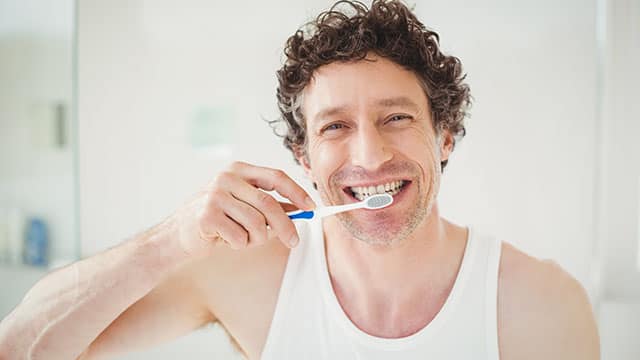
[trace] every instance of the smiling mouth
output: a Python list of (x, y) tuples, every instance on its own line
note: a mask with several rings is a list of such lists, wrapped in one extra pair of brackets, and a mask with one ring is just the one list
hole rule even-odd
[(401, 192), (406, 185), (411, 182), (407, 180), (399, 180), (395, 181), (391, 181), (391, 182), (367, 186), (358, 186), (348, 187), (344, 188), (344, 192), (360, 201), (365, 199), (370, 196), (378, 194), (388, 194), (394, 196)]

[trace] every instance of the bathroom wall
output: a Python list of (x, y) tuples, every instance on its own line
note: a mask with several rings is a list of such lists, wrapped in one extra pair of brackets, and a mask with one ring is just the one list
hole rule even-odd
[(640, 316), (640, 143), (640, 105), (637, 100), (639, 92), (640, 76), (638, 69), (640, 62), (640, 0), (615, 0), (602, 3), (603, 27), (604, 31), (602, 96), (603, 100), (601, 125), (598, 130), (601, 134), (602, 142), (600, 180), (599, 235), (596, 250), (602, 291), (600, 302), (599, 319), (603, 353), (603, 359), (640, 359), (640, 343), (638, 339)]
[[(234, 158), (286, 170), (312, 192), (302, 173), (262, 118), (273, 119), (276, 115), (274, 74), (281, 62), (282, 44), (295, 29), (331, 3), (324, 1), (285, 1), (257, 2), (249, 6), (241, 2), (116, 0), (112, 1), (83, 0), (79, 1), (79, 117), (81, 232), (84, 255), (93, 254), (117, 243), (163, 219)], [(609, 260), (596, 253), (598, 222), (600, 139), (598, 53), (596, 38), (596, 3), (574, 0), (517, 2), (490, 0), (471, 4), (463, 1), (419, 1), (415, 10), (426, 24), (440, 33), (442, 47), (462, 59), (474, 99), (467, 136), (456, 150), (445, 173), (439, 200), (443, 215), (460, 224), (471, 224), (496, 235), (535, 256), (553, 259), (585, 285), (595, 305), (599, 301), (601, 264)], [(212, 146), (202, 146), (192, 133), (204, 124), (219, 124), (229, 135)], [(207, 347), (226, 346), (226, 339), (217, 336)]]
[(603, 257), (603, 295), (611, 299), (640, 301), (640, 286), (629, 286), (629, 284), (640, 284), (640, 254), (637, 249), (640, 242), (640, 143), (640, 105), (637, 100), (639, 94), (640, 74), (637, 67), (640, 62), (640, 1), (618, 0), (608, 4), (606, 16), (607, 38), (604, 61), (603, 104), (603, 122), (599, 129), (602, 133), (603, 144), (601, 177), (602, 181), (602, 238), (598, 245)]
[[(93, 253), (159, 221), (220, 170), (229, 159), (243, 159), (284, 169), (299, 177), (301, 173), (261, 117), (274, 118), (276, 114), (274, 95), (276, 70), (281, 59), (281, 47), (289, 34), (329, 2), (266, 2), (249, 7), (233, 3), (214, 3), (194, 0), (180, 5), (171, 1), (118, 1), (106, 3), (88, 0), (79, 2), (79, 86), (81, 206), (83, 210), (82, 229), (85, 253)], [(462, 58), (475, 101), (468, 124), (468, 136), (455, 153), (445, 176), (440, 202), (445, 215), (461, 223), (477, 224), (535, 255), (555, 259), (588, 286), (593, 243), (594, 194), (596, 81), (595, 6), (569, 0), (561, 2), (526, 2), (515, 8), (507, 2), (487, 1), (473, 8), (456, 1), (445, 4), (422, 2), (415, 9), (422, 19), (441, 34), (442, 47)], [(224, 151), (210, 152), (189, 145), (189, 130), (201, 112), (226, 110), (234, 122), (231, 146)]]

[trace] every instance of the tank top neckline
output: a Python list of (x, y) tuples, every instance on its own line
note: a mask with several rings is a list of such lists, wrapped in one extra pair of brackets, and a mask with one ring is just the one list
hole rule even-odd
[(347, 315), (338, 300), (330, 280), (326, 257), (324, 236), (323, 232), (322, 221), (318, 221), (313, 224), (312, 232), (316, 233), (311, 237), (320, 240), (312, 242), (314, 258), (320, 291), (331, 315), (329, 321), (335, 321), (344, 329), (347, 334), (362, 344), (382, 349), (401, 349), (413, 346), (429, 339), (438, 333), (439, 329), (455, 311), (461, 293), (467, 282), (475, 251), (477, 241), (474, 241), (474, 231), (471, 226), (467, 227), (467, 238), (462, 260), (452, 288), (444, 304), (432, 320), (421, 329), (409, 336), (398, 338), (385, 338), (372, 335), (365, 332), (356, 326)]

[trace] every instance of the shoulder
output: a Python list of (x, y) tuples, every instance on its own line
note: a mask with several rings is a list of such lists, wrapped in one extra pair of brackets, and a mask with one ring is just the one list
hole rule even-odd
[(585, 290), (580, 283), (553, 261), (535, 259), (507, 243), (503, 243), (499, 275), (498, 306), (498, 322), (501, 359), (599, 359), (599, 341), (592, 309)]
[(266, 339), (278, 296), (290, 251), (277, 238), (271, 238), (264, 245), (237, 250), (223, 246), (214, 254), (191, 265), (189, 271), (192, 277), (192, 281), (212, 318), (221, 324), (231, 338), (237, 349), (251, 358), (258, 357)]

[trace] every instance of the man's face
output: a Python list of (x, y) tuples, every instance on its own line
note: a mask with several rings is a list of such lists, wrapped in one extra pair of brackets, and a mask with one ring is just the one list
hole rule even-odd
[(434, 131), (428, 100), (417, 78), (413, 73), (386, 59), (370, 55), (366, 58), (376, 60), (329, 64), (318, 69), (303, 94), (303, 111), (307, 124), (308, 148), (308, 162), (300, 158), (306, 171), (317, 185), (323, 202), (327, 205), (338, 205), (357, 202), (372, 194), (386, 192), (394, 196), (393, 204), (381, 210), (357, 210), (338, 214), (340, 222), (354, 237), (371, 244), (393, 244), (405, 239), (430, 213), (439, 188), (441, 154), (448, 156), (450, 143), (446, 140), (441, 150)]

